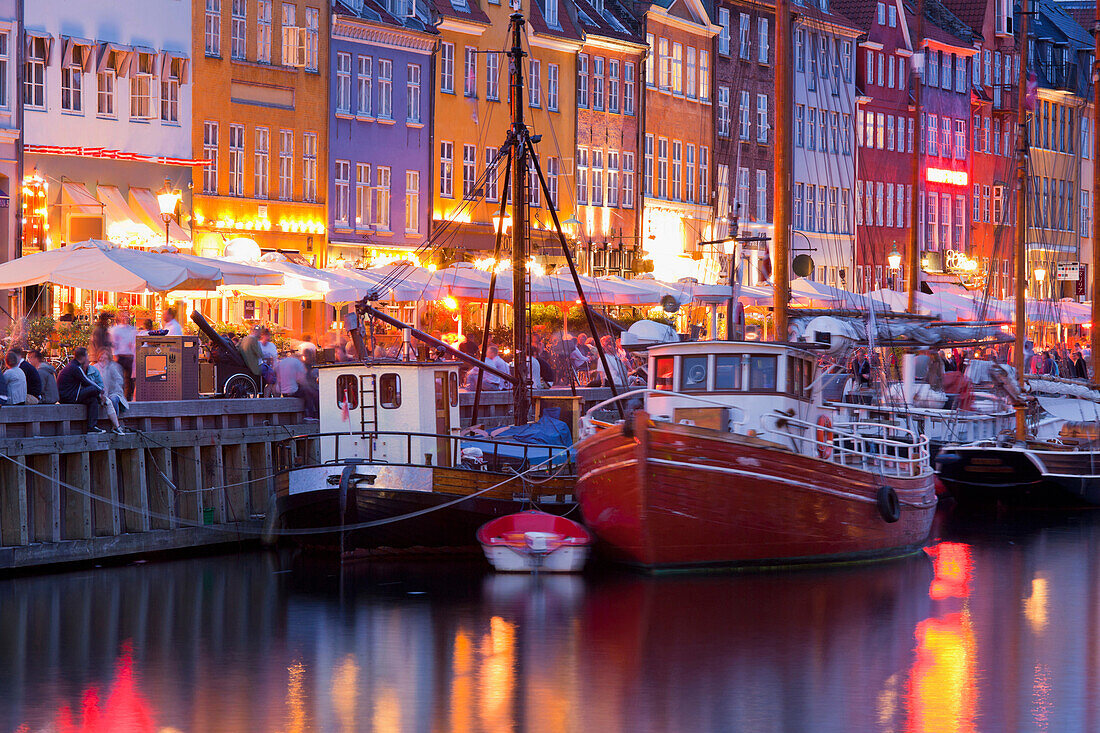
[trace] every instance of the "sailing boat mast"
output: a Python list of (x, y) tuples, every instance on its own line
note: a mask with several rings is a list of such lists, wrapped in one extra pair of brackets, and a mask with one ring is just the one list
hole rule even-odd
[[(1026, 338), (1026, 315), (1025, 288), (1027, 275), (1026, 264), (1027, 196), (1028, 151), (1026, 117), (1026, 104), (1028, 88), (1028, 60), (1029, 0), (1021, 0), (1018, 29), (1019, 33), (1018, 53), (1019, 63), (1017, 108), (1017, 144), (1016, 239), (1015, 340), (1014, 359), (1020, 393), (1025, 390), (1024, 359), (1023, 351)], [(1026, 408), (1022, 403), (1016, 405), (1016, 438), (1023, 441), (1026, 437)]]
[(785, 342), (789, 340), (788, 325), (788, 308), (790, 285), (790, 240), (792, 172), (792, 137), (791, 133), (793, 88), (792, 63), (793, 54), (792, 41), (792, 17), (789, 0), (776, 0), (776, 57), (775, 92), (777, 123), (775, 131), (774, 198), (774, 317), (776, 341)]
[[(912, 194), (910, 202), (910, 220), (913, 224), (910, 228), (905, 259), (907, 300), (907, 313), (916, 313), (916, 293), (919, 287), (919, 260), (921, 228), (919, 225), (921, 213), (918, 192), (921, 188), (920, 162), (923, 139), (918, 139), (913, 152), (914, 158), (911, 179)], [(920, 125), (920, 111), (922, 91), (922, 74), (925, 64), (923, 37), (924, 13), (924, 0), (918, 0), (916, 10), (916, 33), (913, 42), (913, 62), (911, 66), (911, 74), (913, 93), (914, 124), (917, 128), (919, 137), (923, 138), (924, 132)], [(918, 55), (921, 60), (919, 71), (917, 62)]]
[(527, 219), (527, 181), (528, 153), (526, 145), (526, 130), (524, 120), (523, 66), (522, 33), (524, 22), (522, 15), (516, 13), (511, 16), (513, 36), (513, 45), (508, 54), (511, 59), (510, 67), (513, 155), (512, 192), (513, 198), (512, 241), (513, 327), (513, 373), (516, 378), (513, 388), (514, 421), (517, 426), (527, 424), (530, 401), (530, 389), (527, 376), (529, 342), (527, 324), (527, 274), (526, 267), (528, 256), (526, 247)]
[[(1092, 139), (1093, 149), (1093, 163), (1092, 200), (1094, 208), (1092, 218), (1091, 308), (1091, 321), (1090, 335), (1094, 385), (1100, 386), (1100, 370), (1096, 366), (1100, 357), (1100, 242), (1100, 218), (1095, 209), (1097, 203), (1100, 199), (1100, 79), (1100, 69), (1097, 65), (1100, 61), (1100, 35), (1094, 27), (1093, 32), (1095, 42), (1093, 67), (1090, 72), (1093, 83), (1093, 93), (1092, 97), (1093, 113)], [(1096, 23), (1100, 23), (1100, 0), (1096, 2)]]

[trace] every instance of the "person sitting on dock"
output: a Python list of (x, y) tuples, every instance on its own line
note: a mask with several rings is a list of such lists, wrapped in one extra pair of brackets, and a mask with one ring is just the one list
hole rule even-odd
[(28, 353), (26, 361), (38, 371), (42, 387), (42, 396), (40, 400), (40, 404), (57, 404), (59, 400), (56, 372), (53, 366), (44, 360), (42, 352), (37, 349), (33, 349)]
[(37, 369), (26, 361), (26, 352), (21, 348), (16, 348), (12, 349), (19, 357), (19, 368), (25, 373), (27, 380), (27, 384), (28, 404), (37, 404), (42, 401), (43, 393), (43, 386), (41, 377)]
[(37, 400), (27, 395), (27, 382), (25, 373), (18, 366), (20, 359), (19, 355), (14, 350), (6, 353), (4, 361), (6, 368), (2, 375), (6, 385), (8, 396), (8, 404), (14, 406), (28, 404), (28, 400), (34, 400), (29, 404), (36, 404)]
[(107, 432), (97, 427), (101, 391), (91, 380), (85, 372), (85, 366), (88, 362), (88, 356), (86, 348), (78, 347), (74, 350), (72, 358), (62, 371), (58, 379), (58, 390), (61, 404), (84, 404), (87, 408), (87, 433), (100, 433)]

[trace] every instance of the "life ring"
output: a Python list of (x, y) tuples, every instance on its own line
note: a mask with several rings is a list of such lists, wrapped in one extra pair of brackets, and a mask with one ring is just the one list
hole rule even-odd
[(832, 424), (831, 419), (826, 415), (821, 415), (817, 421), (818, 427), (816, 433), (817, 449), (819, 457), (824, 460), (828, 460), (832, 455), (833, 451), (832, 440), (833, 442)]
[(879, 512), (883, 519), (888, 523), (896, 523), (900, 518), (901, 509), (899, 500), (895, 490), (889, 486), (883, 486), (877, 491), (876, 504)]

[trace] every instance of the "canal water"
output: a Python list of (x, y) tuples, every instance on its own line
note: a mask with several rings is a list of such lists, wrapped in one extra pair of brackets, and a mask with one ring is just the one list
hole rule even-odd
[(1019, 515), (979, 521), (943, 516), (928, 552), (890, 563), (784, 573), (644, 576), (605, 568), (579, 577), (498, 576), (477, 559), (383, 560), (344, 568), (283, 554), (253, 553), (104, 568), (0, 581), (0, 731), (76, 732), (455, 731), (806, 731), (819, 732), (888, 731), (1100, 731), (1100, 511), (1057, 516)]

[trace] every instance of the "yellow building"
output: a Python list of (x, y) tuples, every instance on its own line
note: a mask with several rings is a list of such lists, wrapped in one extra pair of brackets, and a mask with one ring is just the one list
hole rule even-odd
[[(329, 0), (265, 0), (236, 3), (230, 0), (193, 0), (194, 86), (202, 92), (193, 98), (193, 157), (211, 161), (206, 167), (196, 169), (193, 181), (194, 253), (218, 258), (232, 240), (252, 240), (262, 253), (280, 251), (322, 267), (326, 242), (327, 80), (330, 14)], [(277, 321), (297, 330), (318, 328), (329, 315), (326, 308), (288, 308), (261, 304), (248, 306), (239, 317)]]
[[(432, 239), (444, 249), (443, 259), (491, 255), (495, 237), (494, 217), (499, 216), (504, 172), (481, 179), (506, 137), (510, 123), (508, 57), (504, 53), (512, 47), (508, 18), (514, 11), (508, 2), (485, 0), (436, 0), (436, 8), (442, 17), (436, 67), (435, 101), (437, 169), (434, 176)], [(527, 21), (524, 28), (524, 50), (528, 53), (523, 104), (525, 120), (533, 135), (543, 136), (535, 147), (562, 222), (574, 218), (574, 196), (572, 188), (576, 125), (576, 58), (582, 46), (579, 33), (559, 0), (543, 0), (543, 4), (522, 0), (521, 12)], [(560, 251), (547, 206), (536, 180), (530, 191), (532, 230), (531, 242), (535, 252), (550, 256)]]

